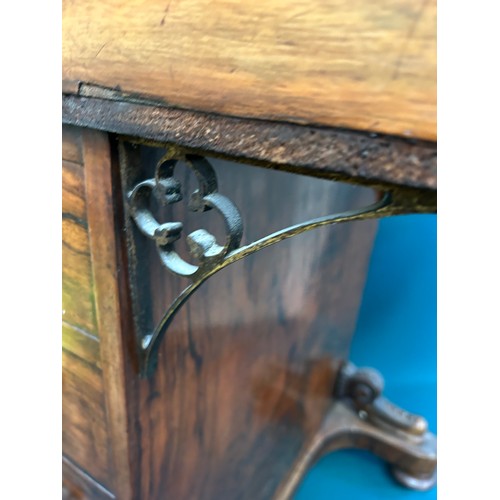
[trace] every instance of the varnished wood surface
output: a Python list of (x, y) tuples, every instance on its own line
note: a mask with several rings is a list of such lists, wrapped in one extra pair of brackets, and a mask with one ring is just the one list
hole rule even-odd
[(108, 445), (107, 423), (101, 370), (70, 353), (63, 351), (62, 360), (63, 373), (62, 378), (62, 410), (62, 452), (100, 483), (108, 487), (111, 475)]
[(62, 157), (63, 161), (68, 161), (73, 163), (82, 164), (81, 137), (81, 131), (76, 127), (66, 126), (62, 126)]
[(87, 332), (63, 321), (62, 328), (62, 348), (82, 360), (101, 370), (100, 349), (99, 339), (93, 336)]
[[(128, 333), (122, 334), (122, 327), (130, 324), (125, 301), (128, 292), (123, 274), (126, 265), (120, 252), (121, 227), (115, 225), (115, 221), (120, 219), (121, 207), (118, 174), (118, 166), (112, 162), (109, 138), (106, 133), (86, 129), (82, 131), (83, 157), (85, 168), (87, 211), (98, 324), (98, 328), (101, 333), (100, 342), (103, 371), (104, 396), (106, 403), (110, 445), (110, 458), (112, 465), (112, 473), (110, 479), (112, 490), (120, 500), (127, 500), (133, 497), (132, 473), (131, 469), (136, 459), (129, 450), (129, 421), (136, 418), (135, 411), (127, 413), (126, 390), (131, 391), (134, 383), (133, 379), (126, 379), (126, 361), (130, 356), (124, 343)], [(129, 342), (134, 340), (129, 335)]]
[[(75, 162), (79, 160), (79, 144), (73, 140), (75, 136), (74, 128), (64, 126), (63, 141), (62, 186), (62, 291), (63, 298), (62, 305), (62, 316), (64, 321), (85, 330), (94, 336), (98, 336), (94, 307), (93, 290), (86, 210), (84, 178), (84, 169), (82, 164)], [(72, 161), (67, 161), (68, 157)]]
[[(270, 500), (288, 474), (303, 445), (317, 430), (330, 404), (334, 377), (332, 360), (347, 358), (365, 278), (375, 227), (373, 220), (313, 231), (266, 249), (220, 272), (201, 287), (179, 313), (163, 340), (156, 374), (149, 380), (141, 380), (135, 398), (137, 444), (140, 472), (136, 476), (139, 498), (153, 500), (172, 498), (179, 500), (239, 499)], [(215, 161), (220, 192), (231, 197), (242, 212), (245, 223), (244, 243), (303, 219), (369, 203), (374, 197), (369, 190), (229, 163)], [(185, 282), (162, 269), (154, 245), (139, 241), (136, 250), (141, 263), (138, 278), (144, 288), (137, 305), (146, 323), (155, 324)], [(188, 214), (183, 206), (178, 205), (163, 214), (162, 220), (183, 220), (187, 233), (202, 226), (222, 238), (220, 222), (214, 212), (201, 215)], [(150, 176), (159, 151), (130, 149), (131, 165), (138, 161), (143, 168), (140, 178)], [(176, 177), (194, 187), (186, 170), (178, 169)], [(192, 189), (185, 189), (186, 200)]]
[[(86, 166), (83, 155), (82, 129), (65, 126), (62, 131), (62, 148), (63, 200), (62, 204), (63, 268), (62, 284), (63, 292), (62, 339), (63, 357), (62, 372), (63, 387), (62, 398), (63, 452), (75, 467), (79, 469), (79, 474), (67, 476), (68, 468), (63, 466), (63, 475), (66, 489), (74, 498), (89, 493), (81, 487), (87, 477), (109, 489), (113, 484), (114, 473), (110, 456), (109, 417), (105, 399), (105, 385), (103, 381), (100, 336), (97, 320), (87, 212), (88, 208), (86, 189)], [(102, 168), (109, 170), (109, 165), (102, 164)], [(89, 484), (90, 492), (95, 488)]]
[(83, 471), (64, 455), (62, 460), (63, 478), (63, 483), (62, 500), (111, 500), (116, 498), (112, 493), (107, 490), (90, 476)]
[[(271, 247), (226, 269), (203, 286), (179, 314), (163, 342), (157, 373), (149, 380), (138, 379), (131, 304), (128, 295), (127, 260), (124, 229), (130, 222), (123, 211), (118, 165), (106, 134), (86, 129), (80, 137), (80, 149), (85, 167), (84, 189), (72, 189), (83, 194), (89, 241), (92, 286), (98, 338), (67, 324), (63, 357), (63, 451), (81, 474), (91, 476), (90, 488), (101, 486), (112, 495), (122, 500), (271, 499), (306, 442), (317, 430), (329, 406), (334, 377), (332, 360), (347, 358), (367, 268), (376, 223), (369, 221), (313, 231)], [(244, 216), (246, 242), (305, 218), (368, 203), (374, 198), (371, 190), (216, 160), (220, 191), (234, 200)], [(160, 265), (153, 247), (145, 245), (148, 267), (140, 276), (150, 291), (151, 320), (155, 322), (178, 291), (182, 281), (169, 275)], [(202, 227), (213, 231), (221, 239), (221, 225), (215, 214), (188, 215), (181, 204), (172, 213), (186, 224), (186, 232)], [(140, 149), (141, 176), (149, 176), (158, 153)], [(81, 495), (89, 494), (65, 471), (66, 487)], [(178, 176), (193, 189), (192, 179), (179, 167)]]
[(130, 99), (130, 94), (165, 104), (226, 115), (340, 127), (436, 140), (436, 1), (384, 0), (376, 2), (365, 0), (275, 0), (267, 2), (241, 2), (237, 0), (128, 0), (87, 0), (80, 2), (65, 0), (63, 4), (63, 79), (72, 82), (65, 85), (65, 92), (87, 92), (87, 83), (118, 89), (123, 99)]

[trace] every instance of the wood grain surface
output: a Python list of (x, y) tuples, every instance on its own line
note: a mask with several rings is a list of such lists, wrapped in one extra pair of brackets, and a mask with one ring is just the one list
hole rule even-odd
[(119, 90), (124, 99), (141, 97), (159, 103), (228, 115), (365, 130), (432, 140), (436, 140), (436, 0), (384, 0), (281, 0), (246, 2), (235, 0), (87, 0), (80, 2), (63, 0), (63, 78), (65, 91), (85, 93), (86, 84), (95, 84)]
[(82, 157), (81, 144), (81, 132), (79, 128), (70, 126), (62, 126), (62, 160), (82, 165), (83, 161)]
[[(175, 319), (161, 347), (157, 372), (149, 380), (139, 379), (134, 337), (135, 331), (129, 294), (129, 256), (126, 251), (126, 235), (131, 229), (122, 197), (122, 181), (126, 184), (151, 176), (162, 149), (128, 144), (129, 168), (122, 180), (115, 145), (104, 132), (79, 129), (77, 139), (68, 167), (84, 166), (85, 176), (67, 175), (65, 196), (72, 199), (70, 213), (86, 222), (90, 268), (89, 282), (93, 293), (97, 336), (70, 323), (64, 323), (63, 362), (63, 450), (69, 462), (64, 465), (65, 491), (69, 498), (105, 498), (114, 496), (121, 500), (155, 500), (270, 499), (287, 477), (304, 444), (316, 432), (329, 407), (335, 374), (334, 361), (347, 358), (364, 284), (376, 222), (366, 221), (311, 231), (267, 249), (229, 267), (201, 287)], [(244, 243), (304, 219), (370, 203), (375, 195), (370, 189), (219, 160), (213, 160), (221, 192), (231, 198), (241, 210), (245, 225)], [(146, 322), (155, 323), (184, 283), (163, 270), (153, 245), (144, 240), (138, 247), (141, 265), (139, 275), (145, 292), (135, 306), (147, 313)], [(183, 202), (159, 214), (169, 219), (173, 217), (184, 222), (186, 233), (203, 226), (222, 239), (222, 225), (214, 211), (201, 215), (188, 213)], [(189, 194), (196, 185), (187, 168), (175, 170)]]
[[(112, 476), (108, 446), (108, 420), (105, 403), (99, 335), (95, 307), (91, 257), (88, 228), (84, 162), (82, 152), (82, 130), (75, 127), (64, 126), (62, 132), (62, 235), (63, 239), (62, 252), (62, 380), (63, 384), (62, 401), (63, 452), (72, 463), (81, 468), (80, 483), (88, 477), (109, 487)], [(66, 489), (76, 495), (78, 488), (68, 488), (71, 478), (66, 478)]]
[(126, 390), (132, 390), (134, 380), (126, 380), (126, 361), (128, 356), (125, 344), (127, 335), (122, 335), (122, 327), (128, 323), (127, 304), (121, 302), (127, 294), (125, 279), (122, 275), (126, 266), (120, 253), (120, 245), (121, 229), (115, 225), (115, 220), (120, 219), (121, 207), (118, 175), (118, 165), (112, 163), (110, 144), (108, 134), (93, 130), (82, 129), (82, 146), (85, 169), (85, 179), (88, 220), (98, 326), (100, 333), (100, 354), (102, 358), (104, 394), (106, 404), (112, 473), (109, 482), (113, 492), (120, 500), (132, 498), (131, 468), (134, 459), (129, 449), (129, 419), (136, 419), (135, 412), (127, 413)]
[(100, 348), (99, 339), (89, 334), (89, 333), (63, 321), (62, 328), (62, 348), (66, 351), (86, 362), (101, 371)]
[[(93, 290), (86, 210), (84, 178), (84, 169), (82, 164), (63, 159), (62, 166), (62, 289), (63, 300), (62, 305), (64, 321), (86, 331), (94, 336), (98, 336), (94, 306)], [(79, 145), (68, 133), (63, 133), (63, 156), (78, 160), (77, 154)]]
[(62, 462), (63, 476), (63, 483), (62, 500), (111, 500), (116, 498), (112, 493), (107, 490), (93, 478), (83, 471), (68, 458), (63, 456)]
[[(149, 380), (140, 380), (132, 407), (136, 412), (136, 452), (140, 468), (135, 475), (139, 498), (153, 500), (172, 498), (179, 500), (239, 499), (270, 500), (288, 474), (303, 445), (317, 430), (330, 404), (334, 378), (333, 361), (347, 357), (362, 292), (376, 225), (374, 220), (311, 231), (264, 250), (223, 270), (202, 286), (178, 314), (163, 340), (156, 374)], [(370, 203), (374, 196), (372, 190), (227, 162), (214, 160), (220, 192), (230, 197), (242, 212), (245, 225), (244, 244), (268, 233), (307, 218)], [(134, 251), (139, 263), (136, 274), (140, 290), (134, 310), (143, 318), (138, 322), (147, 328), (157, 322), (169, 304), (186, 283), (183, 279), (170, 275), (160, 264), (154, 244), (143, 238), (137, 240)], [(189, 213), (181, 202), (157, 213), (161, 220), (183, 220), (186, 234), (201, 227), (212, 232), (222, 241), (221, 222), (213, 211), (200, 215)], [(154, 148), (130, 147), (127, 151), (128, 177), (125, 181), (125, 193), (136, 180), (148, 178), (162, 151)], [(183, 182), (185, 200), (195, 186), (189, 171), (179, 166), (175, 176)], [(127, 231), (133, 230), (127, 218)]]
[(62, 445), (63, 453), (96, 480), (105, 486), (109, 488), (111, 473), (108, 446), (107, 422), (102, 378), (102, 374), (100, 370), (68, 352), (63, 350), (62, 363), (63, 372), (62, 377), (62, 411)]

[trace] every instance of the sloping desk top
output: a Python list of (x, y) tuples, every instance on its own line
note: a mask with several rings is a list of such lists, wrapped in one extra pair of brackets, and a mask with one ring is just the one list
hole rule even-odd
[(84, 96), (86, 83), (114, 89), (126, 96), (145, 98), (158, 104), (231, 116), (353, 129), (436, 141), (436, 0), (420, 2), (408, 0), (279, 0), (248, 2), (236, 0), (88, 0), (79, 2), (63, 0), (63, 80), (80, 84)]

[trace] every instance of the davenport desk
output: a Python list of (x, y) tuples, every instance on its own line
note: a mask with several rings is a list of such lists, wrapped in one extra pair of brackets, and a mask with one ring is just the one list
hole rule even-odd
[(373, 368), (355, 367), (349, 360), (349, 351), (379, 217), (436, 212), (436, 2), (415, 3), (408, 0), (280, 0), (241, 2), (234, 0), (63, 0), (63, 128), (62, 133), (63, 227), (63, 497), (70, 498), (137, 500), (282, 500), (290, 498), (307, 470), (322, 454), (353, 446), (370, 450), (388, 462), (397, 481), (422, 490), (435, 484), (436, 442), (423, 417), (408, 413), (383, 397), (383, 377)]

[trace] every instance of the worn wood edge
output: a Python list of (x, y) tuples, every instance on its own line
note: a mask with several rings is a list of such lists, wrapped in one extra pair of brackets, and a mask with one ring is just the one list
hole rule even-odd
[(77, 80), (73, 80), (63, 79), (62, 82), (62, 93), (65, 94), (72, 94), (70, 93), (78, 94), (80, 90), (80, 82)]
[(117, 242), (115, 236), (112, 170), (109, 138), (106, 133), (85, 129), (82, 135), (85, 174), (86, 196), (88, 209), (87, 213), (95, 294), (98, 329), (102, 334), (100, 338), (100, 348), (105, 394), (106, 410), (111, 441), (112, 470), (114, 471), (112, 482), (114, 491), (120, 500), (133, 499), (133, 489), (129, 445), (126, 379), (124, 357), (125, 348), (122, 338), (122, 331), (119, 274), (119, 268), (117, 256)]
[(345, 181), (382, 188), (389, 186), (437, 190), (437, 154), (436, 143), (341, 129), (316, 127), (251, 119), (245, 119), (141, 103), (116, 100), (112, 97), (106, 99), (64, 94), (62, 101), (63, 122), (162, 143), (173, 143), (196, 150), (207, 152), (226, 158), (306, 175)]
[(85, 490), (92, 497), (87, 497), (97, 500), (115, 499), (116, 497), (108, 490), (85, 471), (76, 465), (67, 457), (63, 455), (62, 459), (63, 479), (65, 475), (76, 486)]

